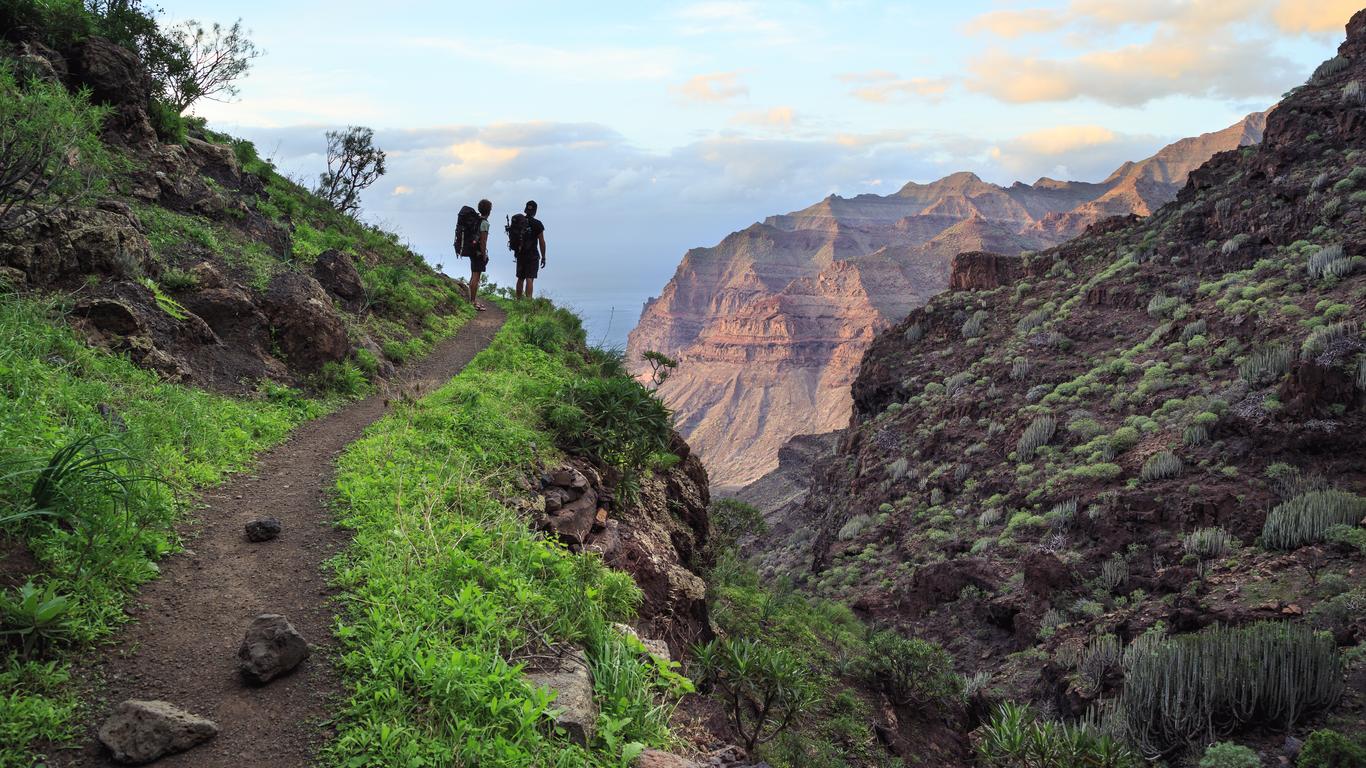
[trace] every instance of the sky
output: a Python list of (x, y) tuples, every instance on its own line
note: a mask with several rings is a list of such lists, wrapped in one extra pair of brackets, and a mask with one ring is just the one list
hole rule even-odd
[[(1179, 138), (1220, 129), (1273, 104), (1336, 50), (1346, 21), (1363, 0), (959, 0), (955, 2), (848, 0), (701, 0), (690, 2), (391, 2), (166, 0), (165, 21), (242, 22), (263, 52), (232, 102), (195, 105), (211, 126), (251, 140), (283, 171), (311, 185), (325, 168), (325, 131), (352, 125), (370, 126), (388, 157), (388, 173), (363, 195), (364, 219), (399, 231), (419, 253), (454, 276), (469, 269), (450, 249), (458, 207), (489, 197), (497, 222), (535, 198), (547, 228), (548, 262), (537, 288), (585, 313), (593, 340), (621, 345), (647, 296), (657, 295), (688, 248), (709, 245), (763, 217), (805, 207), (831, 194), (892, 193), (910, 180), (923, 183), (963, 169), (1002, 184), (1048, 177), (1095, 181)], [(513, 263), (494, 230), (490, 278), (511, 284)]]

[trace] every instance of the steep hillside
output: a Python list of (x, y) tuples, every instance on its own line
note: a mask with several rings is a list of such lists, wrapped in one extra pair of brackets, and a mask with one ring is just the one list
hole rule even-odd
[(889, 196), (830, 197), (806, 209), (768, 219), (727, 237), (716, 247), (690, 250), (659, 297), (648, 302), (628, 344), (628, 359), (635, 365), (644, 351), (655, 350), (680, 359), (681, 365), (661, 391), (680, 416), (684, 434), (702, 455), (719, 487), (735, 487), (754, 480), (775, 466), (779, 447), (794, 435), (842, 428), (854, 373), (873, 336), (947, 286), (949, 259), (961, 251), (982, 250), (1011, 254), (1062, 243), (1101, 218), (1117, 214), (1147, 214), (1173, 198), (1189, 172), (1216, 152), (1259, 141), (1266, 115), (1255, 114), (1226, 130), (1175, 143), (1145, 161), (1125, 165), (1100, 184), (1046, 180), (1002, 188), (962, 172), (925, 185), (911, 183)]
[(820, 463), (810, 493), (767, 543), (768, 572), (796, 575), (810, 590), (848, 602), (868, 621), (940, 642), (954, 654), (960, 671), (985, 674), (986, 699), (1027, 701), (1066, 718), (1093, 717), (1151, 756), (1194, 755), (1219, 737), (1252, 744), (1273, 765), (1285, 738), (1328, 725), (1348, 735), (1366, 732), (1366, 598), (1361, 579), (1366, 563), (1366, 206), (1366, 12), (1361, 12), (1337, 55), (1269, 115), (1262, 143), (1219, 154), (1191, 175), (1176, 200), (1148, 217), (1105, 220), (1064, 246), (1022, 256), (966, 252), (953, 260), (952, 291), (935, 298), (873, 341), (854, 381), (852, 420), (834, 456)]

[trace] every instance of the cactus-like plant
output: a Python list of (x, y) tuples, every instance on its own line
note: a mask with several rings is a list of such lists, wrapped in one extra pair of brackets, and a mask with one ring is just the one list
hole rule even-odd
[(1032, 371), (1032, 363), (1022, 358), (1016, 360), (1012, 365), (1009, 376), (1012, 381), (1017, 381), (1027, 376)]
[(975, 338), (981, 336), (985, 331), (985, 326), (986, 322), (989, 317), (989, 313), (983, 310), (978, 310), (964, 322), (960, 329), (962, 336), (967, 339)]
[(1359, 80), (1354, 80), (1347, 83), (1343, 88), (1341, 95), (1341, 102), (1346, 105), (1353, 106), (1361, 106), (1366, 104), (1366, 91)]
[(1021, 461), (1031, 461), (1039, 448), (1047, 444), (1052, 438), (1056, 431), (1056, 421), (1052, 416), (1042, 415), (1035, 418), (1026, 428), (1017, 442), (1017, 452)]
[(1184, 470), (1184, 466), (1180, 458), (1170, 451), (1161, 451), (1149, 457), (1144, 463), (1140, 471), (1140, 481), (1149, 482), (1180, 476)]
[(1106, 592), (1113, 593), (1120, 589), (1129, 579), (1129, 568), (1127, 560), (1122, 553), (1117, 552), (1103, 563), (1099, 575), (1099, 584)]
[(1220, 558), (1239, 546), (1237, 540), (1224, 529), (1217, 527), (1199, 529), (1185, 536), (1182, 541), (1184, 551), (1197, 557), (1201, 560), (1211, 560)]
[(1203, 424), (1190, 424), (1183, 429), (1183, 444), (1189, 446), (1201, 445), (1209, 441), (1209, 429)]
[(1264, 622), (1236, 628), (1218, 625), (1197, 633), (1146, 642), (1142, 648), (1132, 647), (1125, 657), (1125, 682), (1118, 708), (1128, 739), (1150, 757), (1159, 757), (1199, 739), (1209, 741), (1244, 725), (1265, 724), (1287, 728), (1308, 712), (1332, 706), (1343, 692), (1343, 661), (1331, 636), (1302, 626), (1278, 622)]
[(961, 391), (964, 386), (974, 380), (974, 375), (969, 371), (964, 371), (948, 377), (944, 382), (947, 397), (953, 397)]
[(1345, 70), (1349, 66), (1350, 62), (1346, 57), (1338, 55), (1325, 61), (1316, 69), (1311, 78), (1311, 82), (1318, 83), (1328, 78)]
[(919, 323), (913, 323), (904, 331), (903, 338), (910, 343), (915, 343), (922, 339), (924, 335), (924, 327)]
[(1350, 261), (1345, 255), (1343, 247), (1339, 245), (1328, 245), (1320, 248), (1311, 255), (1307, 262), (1307, 271), (1313, 278), (1322, 278), (1330, 274), (1336, 275), (1336, 270), (1332, 265), (1338, 262), (1345, 262), (1350, 266)]
[(1104, 634), (1090, 641), (1082, 653), (1077, 672), (1081, 682), (1089, 691), (1098, 692), (1108, 675), (1121, 669), (1123, 660), (1123, 646), (1115, 634)]
[(1337, 489), (1323, 489), (1304, 492), (1275, 507), (1267, 516), (1262, 533), (1262, 543), (1269, 548), (1287, 550), (1322, 541), (1329, 528), (1338, 525), (1357, 526), (1366, 514), (1366, 500), (1355, 494)]
[(1042, 307), (1032, 311), (1016, 322), (1016, 331), (1021, 334), (1026, 334), (1045, 324), (1052, 317), (1053, 311), (1047, 307)]
[(1242, 379), (1253, 385), (1259, 386), (1278, 379), (1288, 371), (1293, 358), (1293, 353), (1289, 348), (1282, 345), (1273, 344), (1253, 351), (1239, 366), (1239, 373)]
[(1205, 335), (1208, 331), (1208, 324), (1206, 320), (1202, 318), (1194, 321), (1183, 327), (1182, 334), (1182, 342), (1188, 342), (1195, 337)]
[(1337, 342), (1356, 336), (1359, 330), (1357, 323), (1348, 320), (1314, 328), (1301, 346), (1301, 357), (1306, 360), (1315, 358)]
[(1147, 312), (1151, 317), (1160, 319), (1170, 316), (1173, 311), (1183, 302), (1177, 297), (1170, 297), (1163, 293), (1159, 292), (1152, 297), (1147, 306)]

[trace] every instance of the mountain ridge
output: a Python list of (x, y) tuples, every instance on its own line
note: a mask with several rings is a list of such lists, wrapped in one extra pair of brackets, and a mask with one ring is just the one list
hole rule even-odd
[[(889, 195), (828, 196), (807, 208), (768, 217), (726, 237), (714, 247), (689, 249), (661, 294), (646, 301), (640, 321), (628, 336), (627, 359), (637, 367), (645, 350), (659, 351), (679, 359), (680, 367), (659, 391), (679, 414), (686, 436), (707, 462), (718, 487), (739, 487), (775, 467), (778, 448), (792, 435), (841, 429), (857, 361), (871, 337), (948, 285), (949, 261), (958, 252), (984, 250), (1012, 254), (1058, 244), (1084, 231), (1090, 224), (1113, 215), (1146, 214), (1173, 197), (1187, 173), (1217, 151), (1260, 139), (1267, 113), (1255, 113), (1229, 128), (1173, 143), (1146, 160), (1125, 163), (1102, 182), (1062, 182), (1043, 177), (1034, 186), (1018, 182), (1005, 188), (964, 170), (926, 184), (911, 182)], [(801, 300), (770, 302), (768, 298), (802, 296)], [(782, 350), (801, 350), (801, 356), (784, 357)], [(830, 327), (837, 321), (851, 325), (849, 329)]]

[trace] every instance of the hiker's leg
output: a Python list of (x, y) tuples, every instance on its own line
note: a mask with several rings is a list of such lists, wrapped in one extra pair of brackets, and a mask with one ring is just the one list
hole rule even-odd
[(477, 304), (478, 291), (481, 275), (479, 272), (472, 272), (469, 287), (469, 299), (472, 304)]
[(518, 278), (516, 282), (515, 296), (518, 300), (522, 299), (525, 280), (524, 278)]
[(526, 280), (525, 295), (527, 299), (532, 299), (534, 296), (534, 278), (529, 278)]

